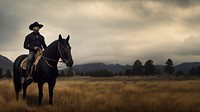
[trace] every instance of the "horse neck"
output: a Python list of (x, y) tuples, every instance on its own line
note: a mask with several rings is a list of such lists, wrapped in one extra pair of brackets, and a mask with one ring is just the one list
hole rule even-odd
[[(48, 47), (47, 46), (43, 52), (43, 56), (47, 59), (48, 62), (49, 60), (49, 63), (52, 63), (57, 65), (59, 59), (58, 48), (58, 43), (59, 42), (56, 41), (52, 42)], [(51, 60), (55, 60), (56, 61), (51, 61)]]

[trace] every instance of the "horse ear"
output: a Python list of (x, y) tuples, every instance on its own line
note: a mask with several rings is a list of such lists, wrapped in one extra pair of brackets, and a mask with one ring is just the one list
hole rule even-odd
[(62, 37), (60, 33), (59, 38), (59, 40), (62, 40)]
[(70, 38), (70, 35), (68, 35), (66, 39), (68, 42)]

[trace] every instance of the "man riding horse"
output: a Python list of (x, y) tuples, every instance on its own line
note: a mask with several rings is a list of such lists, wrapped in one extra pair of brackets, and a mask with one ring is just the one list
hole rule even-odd
[(31, 72), (31, 68), (35, 60), (35, 56), (37, 52), (37, 50), (45, 48), (44, 49), (46, 48), (46, 44), (44, 38), (39, 32), (39, 31), (43, 26), (44, 25), (37, 23), (39, 22), (35, 22), (29, 26), (29, 29), (33, 31), (25, 37), (24, 46), (24, 48), (29, 50), (28, 60), (26, 72), (26, 78), (27, 76), (26, 80), (28, 84), (31, 84), (33, 80), (32, 81)]

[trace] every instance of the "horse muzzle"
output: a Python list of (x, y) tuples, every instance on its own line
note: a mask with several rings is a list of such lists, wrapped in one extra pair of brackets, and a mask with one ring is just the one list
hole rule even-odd
[(67, 67), (72, 67), (74, 62), (72, 61), (74, 60), (68, 60), (70, 61), (65, 61)]

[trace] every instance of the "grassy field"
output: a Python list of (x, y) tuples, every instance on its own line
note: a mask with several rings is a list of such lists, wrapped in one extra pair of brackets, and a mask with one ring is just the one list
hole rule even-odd
[(196, 112), (200, 111), (200, 80), (197, 79), (193, 80), (181, 80), (173, 79), (175, 80), (158, 78), (154, 79), (148, 78), (130, 78), (126, 77), (124, 78), (78, 78), (58, 79), (55, 87), (54, 94), (54, 106), (48, 105), (48, 93), (47, 84), (45, 84), (44, 89), (44, 96), (42, 106), (38, 106), (38, 93), (37, 84), (33, 84), (28, 88), (27, 93), (27, 99), (25, 100), (20, 99), (19, 101), (15, 101), (15, 95), (12, 80), (0, 80), (0, 111), (3, 112), (9, 111), (12, 112)]

